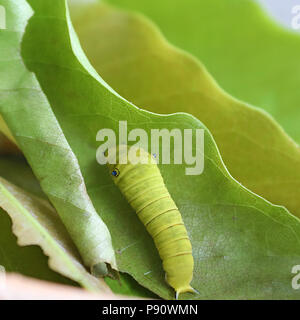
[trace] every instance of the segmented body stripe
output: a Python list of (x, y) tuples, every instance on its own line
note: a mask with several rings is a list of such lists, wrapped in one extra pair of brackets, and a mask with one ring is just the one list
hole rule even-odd
[[(128, 198), (128, 202), (131, 203), (136, 200), (140, 197), (145, 195), (145, 194), (149, 192), (149, 190), (145, 190), (145, 189), (140, 193), (136, 194), (134, 197), (130, 198)], [(157, 186), (155, 188), (154, 186), (151, 190), (153, 193), (153, 191), (161, 189), (161, 186)]]
[(176, 209), (172, 209), (165, 211), (155, 216), (149, 221), (144, 223), (147, 228), (147, 224), (148, 225), (156, 219), (165, 214), (167, 214), (172, 211), (176, 211)]
[(152, 235), (153, 240), (154, 239), (160, 235), (165, 231), (173, 227), (178, 226), (184, 226), (184, 224), (183, 223), (179, 223), (177, 224), (169, 225), (165, 226), (165, 228), (160, 230), (160, 231), (155, 234)]
[(161, 197), (153, 200), (149, 200), (149, 202), (145, 203), (143, 207), (138, 209), (137, 211), (136, 209), (136, 213), (139, 215), (139, 213), (146, 209), (150, 206), (156, 202), (157, 202), (169, 197), (169, 195), (165, 195)]
[[(152, 176), (151, 178), (147, 177), (138, 181), (138, 182), (128, 185), (128, 187), (127, 188), (123, 188), (122, 193), (125, 193), (123, 194), (127, 193), (127, 192), (141, 183), (148, 180), (152, 179), (154, 180), (156, 178), (160, 178), (160, 176)], [(115, 183), (119, 186), (120, 184), (119, 182)]]

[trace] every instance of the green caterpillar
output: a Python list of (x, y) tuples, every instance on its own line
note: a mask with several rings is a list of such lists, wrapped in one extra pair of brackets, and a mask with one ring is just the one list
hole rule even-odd
[[(166, 281), (176, 292), (176, 300), (181, 292), (198, 292), (190, 286), (193, 276), (194, 261), (192, 254), (192, 246), (185, 227), (180, 213), (176, 205), (170, 195), (164, 183), (162, 176), (154, 158), (147, 152), (141, 148), (131, 147), (125, 145), (121, 145), (112, 151), (116, 154), (115, 164), (110, 164), (109, 158), (108, 167), (115, 183), (133, 208), (153, 239), (163, 262), (163, 267), (166, 273)], [(129, 147), (131, 152), (135, 153), (140, 160), (140, 163), (134, 164), (130, 163), (122, 164), (127, 162), (128, 152)]]

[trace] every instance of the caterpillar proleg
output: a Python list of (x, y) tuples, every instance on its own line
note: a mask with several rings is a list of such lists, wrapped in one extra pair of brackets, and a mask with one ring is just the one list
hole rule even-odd
[[(193, 276), (194, 261), (192, 253), (192, 246), (180, 213), (175, 203), (171, 197), (166, 187), (159, 169), (154, 158), (142, 148), (132, 147), (121, 145), (114, 149), (116, 157), (116, 164), (112, 164), (108, 163), (109, 170), (113, 180), (134, 210), (152, 237), (156, 247), (162, 260), (163, 268), (166, 273), (166, 281), (175, 291), (177, 300), (180, 293), (189, 292), (198, 292), (190, 286)], [(136, 164), (127, 161), (129, 150), (139, 156), (140, 162)]]

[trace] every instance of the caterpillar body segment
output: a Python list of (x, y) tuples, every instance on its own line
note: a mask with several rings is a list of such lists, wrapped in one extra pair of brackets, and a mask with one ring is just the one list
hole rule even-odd
[[(147, 152), (141, 148), (131, 147), (124, 145), (120, 145), (115, 149), (116, 153), (116, 164), (108, 164), (113, 180), (134, 210), (152, 237), (163, 263), (163, 268), (166, 273), (166, 281), (176, 292), (176, 300), (180, 293), (189, 292), (198, 292), (190, 286), (193, 275), (194, 262), (192, 254), (192, 246), (190, 241), (180, 213), (175, 203), (171, 197), (164, 183), (162, 176), (154, 158)], [(132, 164), (129, 160), (127, 164), (126, 163), (129, 148), (135, 151), (136, 155), (140, 157), (142, 163)]]

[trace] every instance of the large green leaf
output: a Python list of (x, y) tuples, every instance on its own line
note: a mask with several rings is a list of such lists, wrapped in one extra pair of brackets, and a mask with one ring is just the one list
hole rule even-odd
[[(30, 6), (24, 1), (14, 1), (0, 0), (0, 5), (5, 6), (7, 18), (7, 30), (0, 30), (0, 108), (0, 112), (5, 122), (17, 141), (18, 145), (25, 155), (40, 183), (42, 188), (56, 208), (67, 229), (78, 248), (86, 265), (92, 268), (97, 267), (97, 272), (107, 273), (106, 262), (116, 269), (115, 258), (108, 229), (95, 210), (86, 191), (85, 184), (79, 166), (78, 161), (71, 149), (57, 121), (45, 96), (41, 90), (38, 82), (33, 74), (27, 70), (21, 57), (21, 43), (28, 20), (32, 14)], [(63, 1), (59, 1), (55, 10), (65, 14)]]
[(300, 129), (299, 125), (300, 115), (300, 90), (298, 90), (300, 79), (300, 65), (299, 61), (300, 41), (300, 35), (281, 27), (266, 14), (254, 0), (177, 0), (151, 1), (129, 0), (105, 0), (121, 7), (144, 13), (156, 23), (170, 42), (177, 46), (190, 52), (201, 60), (221, 86), (232, 95), (262, 108), (268, 111), (299, 144), (300, 140)]
[[(35, 13), (30, 20), (22, 41), (22, 58), (28, 68), (35, 73), (67, 140), (78, 159), (86, 184), (88, 192), (96, 208), (111, 232), (120, 270), (131, 274), (140, 283), (164, 298), (173, 298), (173, 292), (165, 283), (161, 262), (152, 240), (128, 204), (114, 185), (106, 168), (97, 164), (95, 157), (97, 145), (96, 134), (100, 128), (110, 128), (118, 132), (118, 120), (127, 120), (129, 129), (143, 127), (149, 135), (152, 128), (166, 129), (205, 128), (205, 170), (201, 176), (185, 176), (185, 165), (160, 165), (161, 171), (168, 187), (182, 214), (192, 242), (195, 261), (195, 268), (193, 284), (199, 291), (199, 295), (183, 295), (187, 298), (299, 298), (299, 292), (291, 288), (291, 267), (299, 263), (300, 255), (299, 235), (300, 231), (300, 221), (283, 208), (275, 206), (247, 190), (232, 178), (226, 170), (214, 141), (208, 130), (195, 118), (186, 114), (162, 116), (138, 109), (113, 92), (95, 72), (85, 59), (73, 30), (63, 1), (57, 0), (29, 1)], [(14, 134), (16, 128), (11, 121), (9, 127)]]
[(142, 17), (101, 5), (93, 5), (73, 7), (74, 24), (82, 44), (91, 62), (107, 82), (123, 96), (137, 105), (154, 112), (169, 113), (181, 111), (191, 113), (206, 124), (214, 136), (219, 147), (223, 158), (231, 174), (240, 182), (251, 190), (276, 204), (283, 205), (296, 215), (300, 217), (300, 149), (267, 114), (233, 98), (220, 89), (202, 65), (193, 58), (169, 45), (156, 28), (147, 20)]
[[(90, 275), (83, 266), (79, 255), (63, 224), (61, 222), (57, 214), (47, 201), (39, 198), (24, 191), (0, 177), (0, 207), (8, 213), (13, 222), (13, 231), (18, 239), (18, 244), (22, 246), (35, 245), (39, 245), (47, 256), (49, 256), (49, 266), (54, 270), (75, 281), (90, 290), (108, 290), (104, 282)], [(4, 247), (2, 255), (10, 255), (10, 247)]]

